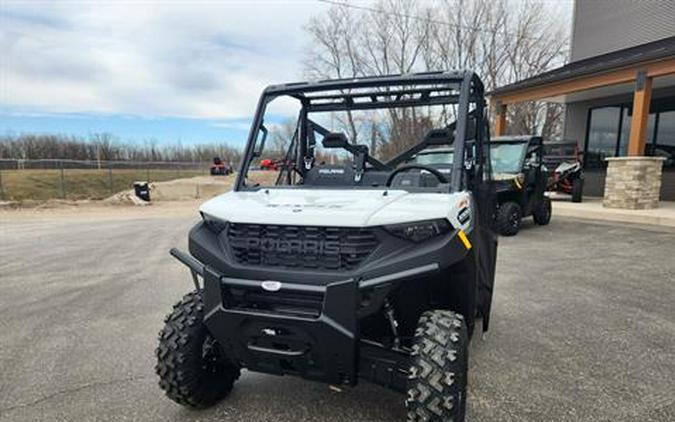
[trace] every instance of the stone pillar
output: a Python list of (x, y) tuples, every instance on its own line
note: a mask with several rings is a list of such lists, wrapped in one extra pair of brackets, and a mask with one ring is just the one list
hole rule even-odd
[(622, 157), (606, 158), (608, 164), (603, 205), (608, 208), (639, 209), (649, 209), (658, 207), (662, 173), (663, 157), (631, 156), (633, 157)]

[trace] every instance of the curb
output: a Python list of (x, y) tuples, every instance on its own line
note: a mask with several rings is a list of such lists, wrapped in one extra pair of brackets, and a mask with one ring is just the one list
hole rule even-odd
[(610, 209), (604, 208), (601, 201), (597, 201), (578, 203), (574, 203), (553, 201), (553, 210), (554, 216), (569, 217), (573, 218), (605, 221), (658, 226), (667, 227), (675, 227), (675, 207), (671, 205), (660, 208), (648, 210), (632, 210)]

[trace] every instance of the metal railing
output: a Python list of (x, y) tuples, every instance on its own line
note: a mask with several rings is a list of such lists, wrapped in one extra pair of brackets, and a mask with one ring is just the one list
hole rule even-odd
[(17, 200), (76, 199), (102, 199), (122, 190), (131, 189), (134, 181), (161, 181), (209, 174), (210, 162), (200, 162), (114, 161), (50, 159), (32, 160), (0, 159), (0, 200)]

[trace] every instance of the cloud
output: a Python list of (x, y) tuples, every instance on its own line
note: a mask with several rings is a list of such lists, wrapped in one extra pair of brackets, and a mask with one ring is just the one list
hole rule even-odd
[(317, 2), (197, 2), (115, 1), (23, 2), (4, 0), (0, 6), (0, 109), (18, 113), (99, 113), (220, 119), (236, 119), (252, 115), (260, 91), (265, 85), (299, 79), (301, 72), (301, 61), (307, 40), (301, 27), (311, 15), (321, 12), (325, 6)]
[(213, 121), (209, 123), (209, 126), (217, 128), (238, 130), (241, 131), (246, 131), (250, 128), (251, 124), (251, 120), (244, 120), (232, 119), (234, 120), (222, 121)]

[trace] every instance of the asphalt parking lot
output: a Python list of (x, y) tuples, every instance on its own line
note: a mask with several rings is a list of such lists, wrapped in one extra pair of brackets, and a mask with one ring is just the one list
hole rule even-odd
[[(185, 215), (148, 218), (139, 213), (138, 218), (65, 218), (18, 220), (0, 215), (0, 421), (101, 421), (105, 420), (188, 421), (405, 421), (402, 396), (365, 383), (338, 394), (325, 386), (290, 378), (244, 373), (231, 396), (213, 409), (197, 412), (185, 410), (163, 397), (153, 371), (156, 336), (166, 312), (191, 286), (187, 272), (167, 255), (170, 246), (185, 246), (186, 233), (194, 218)], [(470, 349), (469, 421), (675, 421), (675, 234), (637, 227), (594, 224), (555, 217), (549, 227), (535, 227), (528, 223), (517, 238), (501, 239), (491, 332), (482, 339), (476, 335)]]

